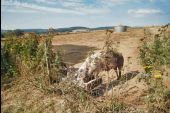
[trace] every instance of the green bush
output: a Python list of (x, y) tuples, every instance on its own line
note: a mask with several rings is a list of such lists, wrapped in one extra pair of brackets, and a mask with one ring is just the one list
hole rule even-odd
[(17, 61), (22, 61), (27, 64), (32, 62), (36, 58), (37, 52), (39, 48), (38, 47), (38, 42), (37, 38), (39, 37), (31, 37), (24, 39), (18, 39), (14, 36), (15, 37), (9, 38), (9, 39), (5, 41), (4, 45), (1, 49), (1, 65), (6, 75), (7, 74), (11, 76), (12, 76), (18, 72), (16, 71), (20, 71), (21, 70), (17, 70), (17, 65), (19, 62)]
[[(147, 84), (149, 89), (148, 93), (146, 97), (146, 101), (148, 109), (148, 112), (155, 113), (167, 112), (168, 110), (168, 108), (166, 106), (167, 98), (166, 100), (167, 95), (167, 91), (165, 86), (163, 82), (163, 72), (168, 70), (167, 69), (163, 67), (170, 67), (170, 34), (167, 33), (166, 30), (162, 30), (165, 31), (160, 33), (161, 34), (154, 35), (154, 37), (152, 41), (150, 41), (144, 40), (143, 44), (140, 49), (140, 60), (148, 76), (147, 77), (143, 77)], [(148, 38), (152, 38), (150, 37), (145, 37)]]
[(146, 97), (146, 101), (148, 109), (149, 112), (154, 113), (158, 113), (158, 112), (160, 113), (165, 112), (165, 113), (169, 110), (168, 109), (166, 105), (167, 101), (166, 96), (167, 98), (167, 91), (165, 85), (164, 86), (162, 78), (158, 79), (152, 78), (150, 78), (147, 83), (148, 83), (149, 91), (147, 96)]
[(164, 36), (155, 35), (154, 40), (153, 42), (149, 42), (145, 41), (144, 42), (140, 49), (140, 59), (143, 66), (147, 68), (146, 66), (152, 67), (156, 69), (160, 68), (165, 65), (170, 66), (170, 35), (167, 36), (163, 35)]
[(0, 35), (4, 38), (8, 38), (15, 37), (13, 36), (19, 37), (24, 35), (24, 31), (20, 30), (21, 29), (17, 29), (15, 30), (10, 30), (3, 33)]
[(52, 52), (52, 44), (51, 40), (52, 40), (51, 36), (45, 37), (45, 41), (40, 41), (39, 43), (39, 40), (41, 40), (39, 36), (34, 34), (32, 34), (28, 36), (23, 38), (18, 38), (15, 36), (11, 37), (4, 41), (4, 45), (1, 49), (1, 70), (3, 70), (2, 77), (4, 77), (3, 81), (7, 81), (10, 77), (11, 78), (19, 76), (25, 76), (29, 77), (31, 75), (37, 76), (37, 78), (41, 78), (44, 77), (42, 81), (41, 79), (41, 84), (46, 84), (47, 86), (49, 82), (53, 83), (49, 81), (56, 81), (56, 78), (60, 78), (67, 74), (67, 69), (66, 65), (62, 59), (62, 55), (60, 51), (56, 52), (55, 54), (53, 50)]

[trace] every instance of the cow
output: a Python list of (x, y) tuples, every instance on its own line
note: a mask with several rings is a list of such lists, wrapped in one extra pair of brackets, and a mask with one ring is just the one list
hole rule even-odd
[(77, 72), (77, 81), (81, 81), (79, 82), (80, 84), (78, 85), (82, 86), (84, 82), (85, 78), (94, 78), (98, 77), (98, 74), (102, 71), (108, 71), (112, 69), (114, 69), (116, 73), (118, 81), (121, 77), (121, 71), (123, 66), (124, 60), (124, 59), (121, 53), (120, 53), (113, 51), (105, 52), (107, 51), (99, 51), (86, 58), (85, 62), (81, 65)]

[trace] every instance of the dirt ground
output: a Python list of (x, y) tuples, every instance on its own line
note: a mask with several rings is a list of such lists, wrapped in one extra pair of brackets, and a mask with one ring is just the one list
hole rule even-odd
[[(86, 33), (82, 33), (63, 35), (59, 35), (54, 37), (53, 40), (53, 44), (55, 47), (55, 49), (60, 48), (58, 49), (63, 49), (65, 52), (64, 60), (72, 65), (76, 68), (78, 68), (85, 59), (87, 56), (89, 51), (92, 50), (96, 51), (101, 50), (103, 49), (105, 39), (107, 35), (105, 30), (101, 30), (103, 31), (98, 31)], [(144, 37), (144, 29), (140, 28), (141, 29), (130, 29), (129, 28), (127, 32), (116, 33), (116, 32), (112, 33), (111, 38), (113, 42), (113, 48), (117, 48), (115, 49), (122, 54), (124, 58), (124, 63), (122, 75), (128, 75), (133, 73), (140, 72), (140, 73), (144, 71), (142, 65), (141, 66), (138, 56), (139, 58), (139, 48), (142, 44), (143, 43), (141, 39), (145, 38)], [(134, 103), (134, 105), (137, 104), (135, 99), (139, 99), (140, 95), (142, 95), (147, 89), (147, 87), (145, 83), (140, 83), (137, 81), (137, 77), (134, 77), (134, 79), (129, 80), (125, 83), (122, 85), (117, 85), (111, 90), (109, 92), (110, 95), (117, 95), (118, 89), (124, 90), (122, 96), (123, 97), (127, 97), (122, 100), (126, 100), (126, 102)], [(113, 75), (108, 79), (114, 80), (116, 75), (114, 71), (112, 71), (110, 75)], [(169, 88), (170, 86), (169, 84), (170, 80), (167, 76), (166, 76), (165, 83)], [(102, 76), (104, 82), (107, 82), (107, 76)], [(127, 94), (129, 96), (124, 96), (124, 94), (126, 95)], [(119, 92), (118, 96), (121, 96)], [(104, 95), (107, 96), (106, 92)], [(119, 87), (123, 87), (124, 88), (119, 88)], [(131, 93), (126, 93), (129, 92)]]
[[(53, 38), (53, 46), (54, 44), (55, 48), (59, 48), (65, 50), (65, 56), (66, 54), (65, 61), (70, 63), (74, 65), (75, 64), (77, 64), (77, 65), (74, 66), (80, 66), (77, 63), (81, 63), (87, 55), (87, 54), (90, 50), (89, 48), (91, 48), (91, 50), (101, 50), (102, 49), (104, 45), (104, 41), (107, 35), (106, 36), (106, 31), (102, 30), (104, 31), (98, 31), (86, 33), (82, 33), (63, 35), (58, 35)], [(124, 73), (125, 73), (129, 71), (134, 71), (138, 70), (139, 71), (143, 69), (140, 64), (139, 61), (138, 57), (139, 47), (141, 44), (140, 38), (141, 40), (144, 36), (144, 30), (142, 29), (130, 29), (126, 32), (116, 33), (112, 33), (111, 38), (113, 42), (113, 47), (117, 49), (119, 52), (123, 54), (124, 60)], [(71, 61), (70, 59), (76, 59), (80, 61), (78, 62), (77, 62), (74, 60)]]
[[(107, 37), (106, 32), (105, 30), (101, 31), (98, 31), (86, 33), (82, 33), (63, 35), (59, 35), (54, 37), (52, 42), (55, 47), (55, 49), (63, 49), (65, 54), (64, 57), (64, 61), (68, 62), (74, 66), (76, 68), (78, 68), (85, 59), (87, 56), (89, 51), (92, 50), (97, 51), (102, 49), (104, 45), (105, 39)], [(113, 42), (113, 48), (117, 48), (115, 49), (122, 54), (124, 58), (124, 65), (122, 75), (126, 74), (126, 73), (143, 71), (143, 67), (141, 66), (138, 57), (139, 53), (139, 46), (143, 43), (140, 41), (144, 36), (144, 30), (142, 29), (128, 29), (128, 31), (127, 32), (115, 33), (117, 32), (112, 33), (111, 38)], [(116, 75), (114, 71), (112, 71), (109, 77), (109, 79), (114, 80)], [(107, 76), (102, 76), (104, 82), (107, 82)], [(130, 98), (127, 100), (131, 100), (133, 97), (134, 101), (136, 99), (134, 96)], [(145, 89), (146, 88), (143, 84), (141, 87), (141, 89)], [(136, 83), (134, 81), (136, 80), (133, 80), (134, 87)], [(110, 93), (112, 96), (112, 92), (110, 89)]]

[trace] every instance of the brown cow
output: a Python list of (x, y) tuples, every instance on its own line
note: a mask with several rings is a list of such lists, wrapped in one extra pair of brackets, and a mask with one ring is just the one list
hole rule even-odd
[[(123, 56), (121, 56), (123, 55), (117, 52), (112, 52), (114, 51), (106, 53), (106, 51), (100, 51), (102, 52), (97, 52), (94, 54), (93, 54), (87, 58), (83, 64), (82, 64), (78, 70), (77, 75), (77, 79), (79, 82), (81, 87), (82, 85), (83, 87), (83, 83), (87, 82), (93, 78), (96, 78), (101, 71), (108, 71), (112, 69), (114, 69), (117, 75), (117, 79), (120, 79), (121, 77), (121, 70), (123, 66), (124, 60)], [(89, 78), (89, 80), (86, 80), (86, 78)], [(93, 77), (94, 76), (96, 77)]]
[(93, 70), (92, 75), (98, 76), (97, 75), (100, 73), (98, 72), (105, 71), (111, 71), (109, 70), (114, 69), (116, 73), (117, 77), (117, 79), (120, 79), (121, 77), (121, 71), (123, 66), (124, 60), (123, 56), (121, 56), (123, 55), (117, 52), (112, 52), (114, 51), (107, 53), (105, 53), (103, 54), (100, 59), (99, 58), (96, 64), (96, 68)]

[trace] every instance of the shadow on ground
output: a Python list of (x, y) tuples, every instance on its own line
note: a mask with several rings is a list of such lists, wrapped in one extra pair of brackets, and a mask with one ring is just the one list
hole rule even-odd
[[(109, 91), (110, 90), (114, 87), (120, 84), (120, 83), (123, 84), (127, 81), (133, 79), (138, 73), (139, 75), (139, 71), (131, 71), (127, 73), (121, 76), (123, 77), (119, 80), (114, 80), (109, 83), (108, 86), (107, 90)], [(95, 97), (103, 96), (106, 91), (106, 88), (107, 84), (102, 84), (102, 85), (95, 89), (90, 92), (91, 95)]]
[(54, 52), (56, 52), (56, 50), (60, 50), (64, 52), (64, 54), (63, 58), (66, 63), (70, 65), (72, 65), (82, 62), (87, 56), (89, 52), (93, 50), (97, 50), (98, 49), (94, 47), (84, 46), (76, 45), (67, 44), (63, 45), (58, 45), (54, 46)]

